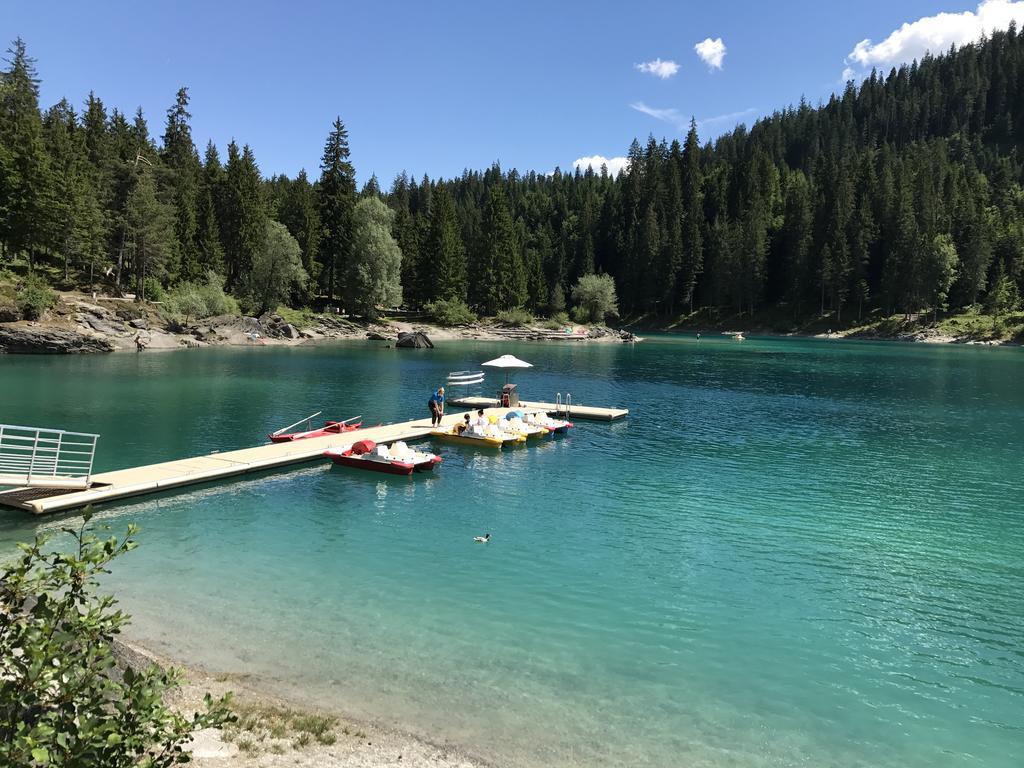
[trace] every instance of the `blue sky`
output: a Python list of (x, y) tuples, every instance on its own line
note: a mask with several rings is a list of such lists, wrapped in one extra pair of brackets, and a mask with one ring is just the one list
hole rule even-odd
[[(336, 114), (349, 128), (353, 160), (362, 182), (375, 172), (385, 187), (402, 168), (414, 175), (450, 176), (500, 160), (503, 167), (545, 171), (570, 168), (579, 157), (624, 155), (632, 138), (681, 136), (681, 125), (696, 116), (703, 140), (806, 96), (814, 104), (842, 86), (843, 74), (855, 76), (875, 64), (882, 68), (932, 49), (975, 38), (981, 29), (1004, 26), (1009, 18), (1024, 19), (1024, 3), (1007, 0), (878, 1), (836, 4), (821, 1), (617, 2), (487, 2), (268, 2), (53, 2), (8, 2), (0, 18), (0, 35), (7, 41), (21, 35), (38, 63), (44, 107), (65, 97), (80, 106), (91, 89), (109, 106), (131, 113), (141, 105), (155, 137), (162, 135), (165, 112), (180, 85), (190, 87), (193, 134), (200, 148), (212, 138), (222, 150), (231, 138), (252, 146), (264, 175), (308, 170), (315, 177), (325, 136)], [(705, 60), (694, 47), (704, 41)]]

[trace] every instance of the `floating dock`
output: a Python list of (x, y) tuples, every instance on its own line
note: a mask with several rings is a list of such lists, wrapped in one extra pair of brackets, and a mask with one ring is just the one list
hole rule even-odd
[[(348, 445), (362, 439), (368, 439), (382, 445), (398, 441), (413, 441), (429, 437), (433, 428), (428, 417), (411, 421), (365, 428), (344, 433), (283, 443), (270, 443), (254, 447), (94, 474), (88, 489), (58, 489), (34, 486), (0, 491), (0, 505), (25, 510), (39, 515), (77, 509), (89, 505), (153, 493), (269, 469), (321, 459), (324, 450)], [(483, 398), (467, 398), (473, 401), (472, 408), (487, 408), (500, 417), (512, 409), (495, 407), (496, 401)], [(442, 425), (450, 428), (463, 419), (463, 412), (445, 415)], [(574, 404), (572, 411), (573, 418), (597, 418), (608, 420), (622, 416), (584, 416)], [(535, 408), (548, 411), (547, 405), (521, 403), (519, 408)], [(624, 415), (626, 411), (607, 409), (587, 409)]]
[[(613, 421), (621, 419), (628, 415), (628, 409), (621, 409), (580, 405), (575, 403), (548, 403), (528, 401), (520, 401), (516, 409), (523, 410), (541, 410), (570, 419), (605, 421)], [(499, 403), (498, 399), (483, 397), (461, 397), (447, 400), (450, 404), (470, 409), (491, 408), (497, 407)]]

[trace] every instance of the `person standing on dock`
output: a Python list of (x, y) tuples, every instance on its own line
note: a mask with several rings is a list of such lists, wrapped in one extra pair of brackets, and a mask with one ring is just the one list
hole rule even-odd
[(441, 424), (444, 411), (444, 389), (442, 386), (432, 395), (428, 402), (431, 414), (432, 426), (440, 426)]

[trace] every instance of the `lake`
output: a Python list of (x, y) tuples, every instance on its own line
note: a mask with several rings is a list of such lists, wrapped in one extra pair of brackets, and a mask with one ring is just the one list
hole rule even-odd
[[(364, 425), (427, 417), (426, 399), (448, 371), (470, 369), (499, 354), (514, 353), (536, 366), (514, 376), (526, 398), (544, 400), (570, 392), (574, 402), (632, 409), (622, 423), (581, 422), (566, 436), (499, 453), (436, 445), (445, 460), (432, 476), (384, 477), (318, 463), (100, 508), (114, 529), (138, 522), (140, 547), (117, 562), (109, 583), (134, 618), (130, 636), (168, 655), (218, 671), (253, 674), (276, 692), (457, 744), (501, 764), (520, 766), (721, 766), (1010, 767), (1024, 762), (1024, 350), (836, 341), (655, 336), (640, 345), (441, 343), (433, 350), (394, 350), (358, 343), (288, 348), (246, 348), (80, 357), (0, 357), (0, 422), (100, 432), (98, 470), (255, 445), (270, 431), (316, 410), (338, 420), (362, 414)], [(0, 551), (60, 521), (0, 509)], [(491, 544), (473, 544), (473, 536), (488, 532)]]

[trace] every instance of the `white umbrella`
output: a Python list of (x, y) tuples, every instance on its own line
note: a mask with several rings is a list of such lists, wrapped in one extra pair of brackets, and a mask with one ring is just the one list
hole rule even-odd
[(527, 368), (534, 367), (529, 363), (524, 361), (512, 355), (507, 354), (499, 357), (493, 360), (482, 363), (483, 367), (499, 368), (506, 369), (506, 383), (508, 383), (508, 369), (521, 368)]

